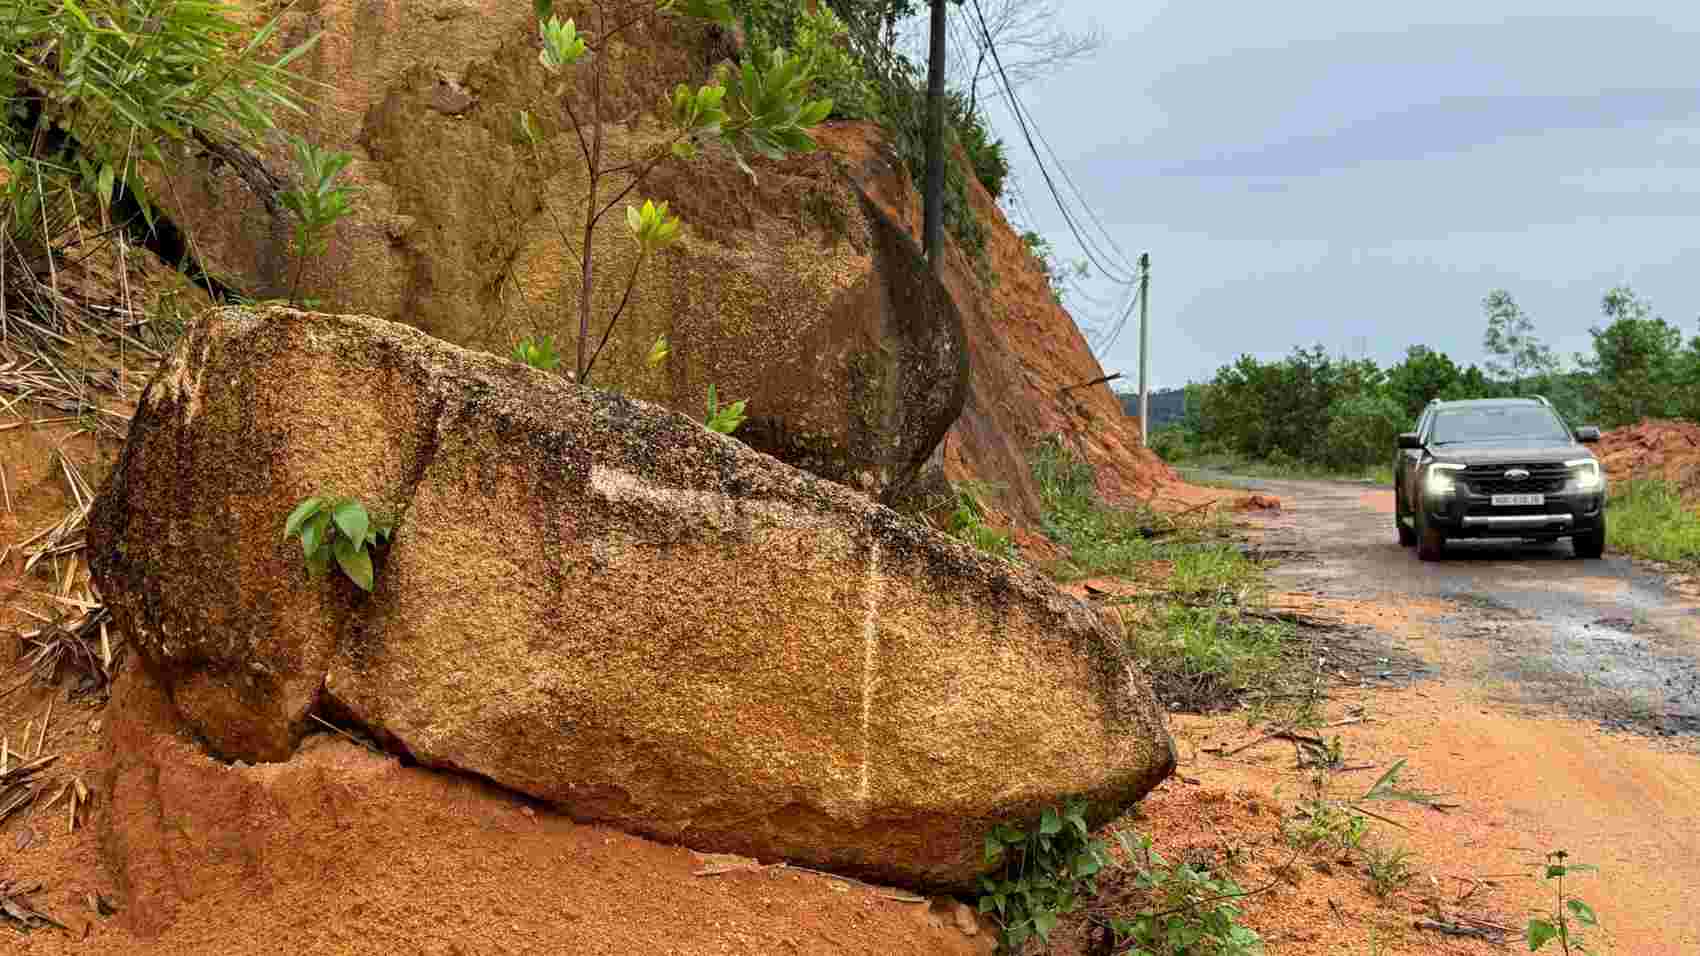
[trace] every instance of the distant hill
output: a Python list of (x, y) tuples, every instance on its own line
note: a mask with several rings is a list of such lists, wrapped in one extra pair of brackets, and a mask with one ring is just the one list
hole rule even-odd
[[(1151, 391), (1149, 397), (1151, 418), (1150, 427), (1156, 428), (1179, 421), (1183, 417), (1185, 410), (1185, 392), (1181, 387)], [(1137, 391), (1116, 393), (1127, 416), (1137, 417), (1139, 413), (1139, 397)]]

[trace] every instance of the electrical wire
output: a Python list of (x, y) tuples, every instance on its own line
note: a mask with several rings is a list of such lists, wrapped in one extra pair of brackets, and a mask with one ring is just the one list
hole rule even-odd
[[(1110, 281), (1123, 286), (1139, 282), (1136, 270), (1126, 262), (1125, 254), (1111, 244), (1121, 261), (1117, 266), (1106, 265), (1106, 261), (1112, 258), (1087, 236), (1064, 200), (1036, 142), (1030, 117), (1008, 77), (978, 0), (971, 0), (985, 41), (1005, 93), (1005, 103), (1016, 120), (1049, 191), (1072, 234), (1094, 266)], [(1103, 229), (1089, 205), (1083, 202), (1089, 217)]]

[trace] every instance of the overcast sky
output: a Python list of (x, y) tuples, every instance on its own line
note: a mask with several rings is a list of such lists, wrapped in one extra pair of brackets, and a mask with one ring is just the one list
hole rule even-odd
[[(1481, 360), (1482, 297), (1496, 286), (1509, 289), (1563, 357), (1588, 348), (1602, 292), (1627, 282), (1690, 335), (1700, 310), (1700, 5), (1688, 0), (1571, 5), (1558, 0), (1432, 0), (1426, 3), (1061, 0), (1068, 20), (1103, 27), (1107, 42), (1094, 58), (1022, 90), (1023, 101), (1125, 253), (1152, 252), (1152, 387), (1205, 379), (1243, 352), (1274, 359), (1302, 342), (1390, 363), (1411, 343), (1425, 343), (1465, 362)], [(991, 117), (1010, 150), (1020, 191), (1037, 227), (1070, 258), (1078, 255), (1011, 118), (995, 105)], [(1138, 374), (1138, 330), (1131, 325), (1104, 357), (1106, 370)]]

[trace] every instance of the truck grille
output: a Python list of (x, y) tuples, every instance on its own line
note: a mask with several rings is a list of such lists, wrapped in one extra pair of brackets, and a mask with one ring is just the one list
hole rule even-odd
[[(1569, 470), (1561, 463), (1508, 463), (1489, 465), (1471, 465), (1460, 476), (1473, 493), (1486, 495), (1501, 494), (1536, 493), (1550, 494), (1561, 492), (1569, 476)], [(1529, 472), (1529, 477), (1522, 480), (1512, 480), (1504, 477), (1505, 472), (1513, 469), (1521, 469)]]

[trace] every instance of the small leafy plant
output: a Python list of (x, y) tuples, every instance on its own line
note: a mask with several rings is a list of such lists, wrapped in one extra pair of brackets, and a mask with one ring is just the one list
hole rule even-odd
[(1284, 830), (1289, 844), (1313, 851), (1320, 850), (1347, 855), (1359, 849), (1368, 831), (1368, 820), (1361, 814), (1338, 802), (1324, 799), (1308, 799), (1299, 804), (1296, 817)]
[(1368, 816), (1402, 828), (1401, 824), (1366, 808), (1364, 804), (1394, 801), (1432, 807), (1437, 801), (1432, 794), (1401, 786), (1401, 777), (1406, 766), (1406, 759), (1397, 760), (1362, 796), (1346, 800), (1326, 798), (1322, 793), (1321, 773), (1318, 778), (1316, 795), (1299, 803), (1297, 822), (1287, 826), (1285, 831), (1290, 842), (1308, 849), (1325, 847), (1348, 853), (1358, 850), (1368, 829)]
[(1372, 892), (1379, 898), (1385, 899), (1410, 882), (1416, 875), (1410, 864), (1411, 852), (1402, 846), (1387, 849), (1372, 847), (1365, 852), (1365, 863)]
[[(712, 82), (694, 87), (680, 83), (663, 105), (669, 130), (664, 140), (628, 159), (605, 149), (605, 70), (626, 31), (658, 16), (682, 16), (732, 27), (735, 21), (729, 0), (639, 0), (627, 9), (609, 10), (599, 3), (584, 11), (585, 23), (556, 17), (554, 0), (534, 0), (540, 50), (538, 58), (560, 100), (582, 159), (587, 192), (576, 244), (567, 233), (567, 221), (551, 206), (550, 213), (566, 247), (578, 249), (577, 335), (572, 377), (581, 384), (590, 385), (594, 367), (630, 303), (644, 262), (679, 237), (680, 220), (651, 199), (634, 205), (651, 173), (663, 162), (689, 162), (711, 143), (726, 148), (740, 168), (753, 177), (746, 155), (776, 159), (817, 149), (809, 131), (831, 114), (831, 100), (810, 98), (814, 60), (789, 54), (778, 48), (745, 57), (739, 67), (717, 73)], [(639, 252), (612, 313), (597, 322), (592, 315), (597, 280), (595, 232), (599, 221), (622, 206)], [(551, 132), (540, 128), (528, 111), (517, 115), (518, 138), (530, 145), (538, 165), (544, 164), (543, 138)]]
[(551, 336), (544, 335), (539, 337), (527, 337), (515, 345), (511, 355), (514, 360), (539, 370), (551, 371), (559, 367), (560, 359)]
[(302, 500), (286, 519), (283, 539), (300, 536), (306, 565), (311, 577), (318, 578), (327, 573), (333, 560), (354, 583), (367, 592), (373, 590), (374, 574), (370, 550), (375, 544), (388, 539), (393, 532), (393, 522), (382, 519), (374, 519), (359, 500), (347, 497), (337, 498), (319, 495)]
[(1590, 954), (1594, 951), (1589, 949), (1578, 932), (1578, 927), (1598, 928), (1598, 920), (1590, 905), (1567, 894), (1564, 879), (1574, 873), (1598, 871), (1593, 865), (1569, 863), (1569, 855), (1564, 849), (1548, 852), (1543, 867), (1543, 878), (1554, 883), (1555, 903), (1550, 919), (1545, 915), (1530, 918), (1525, 935), (1531, 952), (1539, 950), (1551, 941), (1558, 941), (1560, 951), (1565, 954)]
[(1117, 839), (1130, 860), (1140, 861), (1136, 885), (1150, 894), (1148, 907), (1132, 918), (1116, 917), (1110, 921), (1110, 930), (1115, 934), (1118, 956), (1257, 956), (1264, 951), (1260, 935), (1239, 922), (1241, 911), (1234, 901), (1247, 894), (1233, 880), (1187, 863), (1172, 866), (1153, 849), (1148, 836), (1118, 832)]
[(353, 157), (345, 152), (319, 149), (300, 137), (291, 137), (302, 182), (299, 186), (279, 193), (279, 199), (294, 215), (296, 220), (291, 246), (297, 258), (297, 266), (289, 297), (290, 306), (298, 305), (302, 275), (308, 258), (323, 255), (328, 248), (328, 231), (337, 221), (350, 213), (356, 188), (336, 182)]
[(984, 852), (986, 863), (1005, 862), (1000, 878), (982, 877), (978, 911), (995, 915), (1002, 925), (1002, 942), (1007, 952), (1017, 952), (1034, 935), (1047, 942), (1060, 914), (1072, 912), (1080, 901), (1081, 891), (1096, 893), (1095, 875), (1110, 862), (1105, 842), (1092, 838), (1085, 820), (1085, 801), (1070, 801), (1064, 808), (1045, 807), (1037, 826), (1029, 830), (1011, 823), (1001, 824), (985, 837)]
[(705, 425), (711, 430), (723, 434), (732, 434), (746, 419), (745, 409), (747, 401), (741, 400), (724, 405), (719, 404), (715, 386), (711, 384), (708, 388)]
[(945, 523), (945, 532), (958, 538), (989, 554), (1011, 560), (1019, 556), (1010, 534), (997, 530), (986, 523), (987, 514), (981, 500), (981, 488), (978, 482), (960, 482), (953, 485), (957, 504)]

